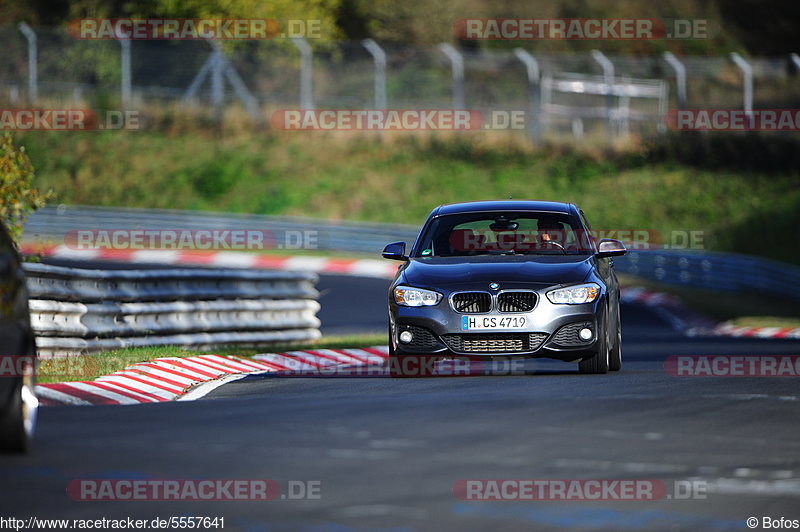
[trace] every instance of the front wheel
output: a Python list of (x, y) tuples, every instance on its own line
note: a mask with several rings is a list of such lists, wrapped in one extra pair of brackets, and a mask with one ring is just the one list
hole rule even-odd
[(610, 351), (609, 364), (609, 371), (620, 371), (622, 364), (621, 339), (621, 326), (619, 312), (617, 312), (617, 318), (615, 345)]
[(602, 328), (598, 351), (593, 357), (579, 362), (579, 373), (584, 374), (606, 374), (609, 370), (609, 362), (610, 354), (608, 338), (608, 324)]

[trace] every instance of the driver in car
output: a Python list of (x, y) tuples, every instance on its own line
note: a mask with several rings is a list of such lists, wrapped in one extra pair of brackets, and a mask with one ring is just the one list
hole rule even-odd
[(552, 219), (540, 219), (537, 224), (538, 230), (539, 244), (542, 248), (555, 249), (559, 249), (566, 250), (575, 248), (566, 245), (566, 234), (561, 223)]

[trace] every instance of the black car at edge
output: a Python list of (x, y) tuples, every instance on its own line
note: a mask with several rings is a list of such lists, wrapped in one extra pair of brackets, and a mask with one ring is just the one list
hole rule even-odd
[(34, 334), (31, 327), (28, 298), (24, 272), (15, 246), (4, 227), (0, 223), (0, 452), (25, 452), (28, 448), (34, 431), (38, 404), (35, 394), (36, 349)]

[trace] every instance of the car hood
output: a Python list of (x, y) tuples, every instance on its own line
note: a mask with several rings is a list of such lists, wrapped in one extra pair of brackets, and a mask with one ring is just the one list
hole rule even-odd
[(411, 259), (404, 271), (402, 281), (413, 286), (424, 287), (447, 287), (451, 288), (485, 286), (492, 282), (500, 283), (501, 288), (526, 286), (536, 288), (560, 284), (577, 283), (585, 280), (593, 266), (592, 257), (584, 256), (542, 255), (536, 256), (527, 255), (523, 256), (504, 256), (456, 257), (440, 258), (436, 257)]

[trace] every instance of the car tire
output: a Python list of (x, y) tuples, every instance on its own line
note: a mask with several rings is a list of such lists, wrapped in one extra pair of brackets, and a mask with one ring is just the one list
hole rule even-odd
[(388, 353), (390, 357), (395, 355), (396, 351), (394, 342), (394, 338), (392, 328), (391, 321), (390, 319), (388, 326)]
[(598, 351), (594, 356), (579, 362), (579, 373), (584, 374), (606, 374), (609, 370), (609, 362), (610, 354), (608, 338), (608, 323), (606, 322), (601, 335)]
[(400, 358), (396, 354), (395, 341), (391, 324), (391, 320), (389, 320), (388, 331), (388, 354), (387, 363), (389, 371), (388, 372), (390, 377), (395, 378), (401, 378), (405, 376), (400, 373), (401, 362)]
[[(38, 402), (35, 397), (35, 367), (29, 371), (25, 371), (21, 377), (16, 379), (9, 402), (0, 414), (0, 452), (7, 453), (25, 453), (29, 449), (35, 428)], [(34, 346), (28, 349), (29, 357), (36, 353)]]
[(609, 371), (620, 371), (622, 364), (621, 337), (621, 325), (619, 311), (617, 311), (617, 319), (615, 344), (614, 345), (610, 352), (609, 361)]

